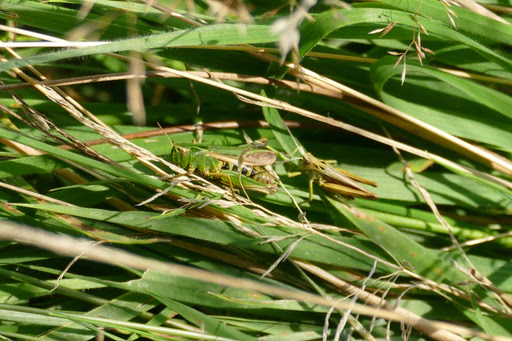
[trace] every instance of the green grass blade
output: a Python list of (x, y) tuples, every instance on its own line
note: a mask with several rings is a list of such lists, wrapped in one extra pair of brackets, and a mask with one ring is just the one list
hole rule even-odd
[(238, 25), (234, 24), (226, 24), (213, 27), (209, 26), (174, 32), (169, 32), (154, 34), (146, 37), (126, 39), (105, 44), (93, 47), (88, 47), (77, 49), (73, 49), (37, 55), (21, 59), (15, 59), (0, 64), (0, 72), (6, 71), (16, 67), (23, 67), (27, 65), (38, 65), (44, 63), (54, 62), (59, 60), (108, 53), (128, 51), (136, 51), (143, 52), (151, 50), (176, 47), (197, 46), (232, 45), (245, 44), (257, 44), (274, 42), (277, 38), (270, 33), (268, 26), (261, 25), (261, 26), (254, 25), (248, 26), (242, 31)]

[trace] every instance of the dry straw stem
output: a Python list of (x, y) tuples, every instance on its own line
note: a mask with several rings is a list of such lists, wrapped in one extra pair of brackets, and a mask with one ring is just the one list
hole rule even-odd
[[(460, 243), (461, 248), (462, 247), (468, 247), (491, 242), (501, 239), (506, 239), (510, 237), (512, 237), (512, 231), (507, 232), (482, 238), (474, 239), (470, 240)], [(445, 252), (450, 250), (453, 249), (453, 245), (449, 247), (442, 248), (439, 250)]]
[[(244, 75), (222, 72), (187, 71), (187, 73), (204, 78), (210, 78), (265, 85), (277, 86), (300, 92), (309, 92), (340, 99), (344, 96), (338, 91), (329, 91), (323, 88), (313, 85), (284, 80), (277, 80), (269, 78), (249, 75)], [(44, 81), (38, 83), (45, 86), (58, 86), (81, 85), (102, 82), (106, 82), (122, 80), (139, 79), (143, 79), (156, 77), (171, 78), (183, 78), (173, 73), (157, 71), (146, 71), (142, 74), (137, 74), (126, 72), (75, 77)], [(26, 83), (18, 84), (0, 85), (0, 91), (25, 89), (32, 86)]]
[[(330, 91), (314, 85), (254, 76), (222, 72), (187, 71), (189, 73), (205, 77), (212, 75), (216, 78), (223, 80), (229, 80), (245, 82), (257, 84), (280, 86), (300, 91), (312, 92), (319, 94), (336, 98), (341, 98), (342, 96), (339, 91), (334, 89)], [(147, 71), (143, 74), (135, 74), (127, 72), (114, 73), (65, 78), (45, 81), (40, 81), (40, 85), (53, 86), (63, 86), (88, 84), (98, 82), (103, 82), (132, 79), (142, 79), (154, 77), (175, 78), (180, 77), (172, 73), (161, 72), (157, 71)], [(50, 48), (54, 47), (73, 48), (78, 48), (102, 45), (108, 43), (99, 41), (93, 42), (75, 42), (63, 40), (55, 42), (3, 42), (1, 47), (18, 48)], [(459, 70), (437, 67), (437, 69), (458, 77), (485, 82), (512, 86), (512, 80), (490, 76), (483, 75)], [(259, 54), (270, 54), (279, 52), (274, 48), (257, 48), (250, 46), (187, 46), (187, 49), (199, 49), (233, 51), (255, 52)], [(318, 52), (307, 52), (306, 57), (316, 57), (324, 59), (330, 59), (372, 64), (378, 60), (373, 58)], [(0, 90), (13, 90), (31, 88), (30, 84), (23, 83), (21, 84), (15, 84), (1, 85)], [(0, 24), (0, 30), (9, 31), (19, 34), (30, 32), (22, 29), (7, 27)]]
[(225, 286), (260, 292), (270, 295), (333, 308), (340, 310), (346, 310), (350, 308), (354, 313), (416, 325), (420, 324), (431, 338), (442, 341), (460, 341), (465, 339), (460, 336), (478, 336), (485, 340), (512, 341), (512, 338), (491, 335), (446, 323), (430, 321), (413, 315), (400, 309), (394, 311), (385, 309), (384, 307), (376, 308), (358, 304), (353, 305), (349, 302), (326, 298), (305, 292), (283, 289), (255, 281), (235, 278), (181, 265), (166, 263), (90, 242), (50, 233), (4, 220), (0, 225), (0, 239), (14, 241), (38, 247), (63, 255), (73, 257), (84, 254), (84, 258), (95, 261), (116, 266), (121, 266), (144, 271), (153, 270), (165, 273), (217, 284)]
[(512, 12), (512, 8), (505, 5), (506, 4), (501, 5), (493, 4), (487, 3), (489, 4), (482, 4), (484, 7), (494, 12), (496, 12), (506, 14), (511, 14)]
[(0, 187), (28, 196), (47, 203), (53, 203), (58, 205), (67, 206), (75, 206), (63, 201), (49, 197), (39, 193), (32, 191), (16, 186), (12, 185), (2, 182), (0, 182)]

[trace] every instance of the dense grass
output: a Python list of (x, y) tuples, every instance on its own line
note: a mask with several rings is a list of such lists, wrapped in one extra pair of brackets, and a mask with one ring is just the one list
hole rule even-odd
[[(222, 3), (195, 1), (128, 2), (124, 1), (5, 1), (1, 3), (3, 53), (1, 94), (0, 227), (0, 336), (10, 339), (84, 340), (96, 338), (123, 339), (277, 340), (362, 339), (460, 340), (475, 337), (512, 339), (511, 213), (512, 209), (512, 101), (510, 94), (512, 75), (510, 3), (489, 1), (471, 10), (434, 0), (390, 0), (332, 5), (267, 1)], [(233, 178), (247, 180), (242, 187), (231, 188), (225, 177), (191, 174), (168, 161), (173, 144), (188, 146), (199, 141), (204, 148), (226, 155), (229, 145), (236, 163), (248, 153), (247, 141), (266, 139), (279, 158), (272, 168), (279, 177), (277, 193), (251, 192), (247, 179), (231, 171)], [(377, 188), (361, 185), (378, 199), (347, 199), (351, 192), (332, 193), (323, 182), (333, 183), (325, 173), (311, 173), (302, 168), (308, 152), (360, 177), (379, 184)], [(310, 202), (309, 180), (316, 180)]]

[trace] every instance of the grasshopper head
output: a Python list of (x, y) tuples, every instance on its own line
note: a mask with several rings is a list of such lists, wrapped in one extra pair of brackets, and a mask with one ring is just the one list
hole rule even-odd
[(190, 160), (190, 154), (188, 150), (187, 149), (177, 145), (174, 145), (171, 151), (170, 158), (171, 163), (178, 165), (182, 168), (187, 168), (188, 165)]
[(302, 169), (306, 169), (310, 168), (313, 161), (312, 161), (314, 157), (311, 153), (307, 152), (309, 153), (304, 153), (298, 163), (299, 167)]

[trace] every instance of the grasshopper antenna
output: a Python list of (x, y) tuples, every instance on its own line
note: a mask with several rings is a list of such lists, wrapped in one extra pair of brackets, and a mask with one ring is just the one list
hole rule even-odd
[(289, 135), (293, 141), (297, 148), (296, 149), (290, 156), (291, 157), (298, 151), (303, 158), (306, 153), (306, 152), (304, 148), (298, 141), (294, 136), (291, 131), (287, 125), (285, 125), (286, 130), (287, 130)]
[(161, 123), (157, 122), (158, 127), (160, 128), (165, 135), (169, 142), (171, 146), (174, 146), (175, 145), (173, 141), (170, 139), (169, 135), (168, 135), (160, 124)]

